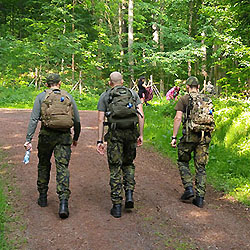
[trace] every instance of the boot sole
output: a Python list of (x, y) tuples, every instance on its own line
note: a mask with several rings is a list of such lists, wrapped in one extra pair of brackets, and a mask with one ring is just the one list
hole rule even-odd
[(112, 213), (112, 210), (110, 213), (113, 217), (118, 218), (122, 217), (120, 216), (122, 215), (117, 215)]
[(125, 208), (129, 209), (134, 208), (134, 202), (132, 201), (128, 201), (126, 202), (125, 203)]
[(196, 201), (194, 199), (192, 203), (194, 203), (192, 204), (200, 208), (203, 208), (204, 204), (202, 203), (203, 204), (198, 203), (200, 204), (196, 203)]
[(69, 214), (64, 212), (63, 213), (59, 213), (59, 217), (62, 219), (65, 219), (69, 217)]
[(45, 203), (39, 202), (38, 200), (37, 204), (41, 207), (47, 207), (47, 202)]
[(193, 197), (194, 197), (194, 194), (191, 194), (185, 197), (181, 197), (181, 200), (186, 201), (184, 200), (188, 200)]

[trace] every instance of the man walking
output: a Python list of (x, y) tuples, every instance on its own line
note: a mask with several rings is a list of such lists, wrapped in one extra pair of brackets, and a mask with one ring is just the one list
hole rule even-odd
[[(76, 146), (80, 134), (81, 128), (79, 115), (77, 107), (73, 97), (64, 90), (60, 90), (61, 82), (59, 74), (48, 74), (46, 86), (47, 85), (48, 89), (41, 93), (36, 97), (31, 115), (25, 142), (24, 147), (28, 150), (32, 150), (32, 146), (31, 142), (39, 120), (41, 120), (41, 126), (38, 143), (38, 156), (39, 160), (38, 167), (38, 172), (37, 187), (39, 194), (38, 205), (42, 207), (47, 207), (47, 194), (50, 177), (51, 164), (50, 160), (53, 152), (55, 157), (56, 167), (56, 173), (57, 193), (60, 201), (59, 212), (60, 219), (69, 217), (68, 200), (70, 196), (69, 181), (69, 171), (68, 167), (71, 155), (71, 145)], [(70, 130), (73, 125), (74, 131), (73, 142)]]
[[(107, 152), (110, 175), (111, 198), (113, 205), (111, 211), (111, 215), (117, 218), (121, 217), (122, 199), (122, 184), (125, 191), (125, 208), (134, 208), (133, 194), (135, 183), (134, 175), (135, 173), (135, 166), (133, 162), (136, 157), (136, 146), (141, 146), (143, 143), (143, 137), (144, 117), (142, 105), (139, 97), (136, 92), (123, 86), (123, 76), (118, 72), (114, 72), (110, 74), (110, 79), (109, 84), (111, 88), (100, 96), (98, 104), (98, 131), (97, 150), (100, 154), (104, 155), (104, 149), (103, 138), (107, 143)], [(108, 123), (108, 131), (104, 138), (104, 128), (105, 116), (107, 117)], [(139, 123), (139, 132), (138, 130), (137, 123)]]
[(208, 161), (208, 154), (209, 144), (211, 140), (211, 133), (214, 128), (214, 124), (212, 112), (212, 106), (211, 99), (204, 95), (199, 94), (199, 87), (198, 79), (192, 76), (187, 79), (186, 86), (188, 94), (185, 95), (180, 98), (175, 107), (176, 113), (174, 120), (173, 134), (171, 143), (172, 147), (176, 147), (177, 137), (178, 131), (183, 117), (183, 134), (178, 145), (178, 165), (181, 177), (185, 190), (180, 200), (188, 200), (194, 196), (192, 176), (189, 167), (189, 162), (191, 159), (191, 153), (194, 152), (194, 164), (196, 173), (195, 182), (196, 196), (193, 200), (193, 204), (201, 208), (203, 207), (204, 198), (206, 190), (206, 172), (205, 168)]

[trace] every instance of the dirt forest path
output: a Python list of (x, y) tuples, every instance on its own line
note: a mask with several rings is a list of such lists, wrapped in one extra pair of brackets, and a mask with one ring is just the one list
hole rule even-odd
[(1, 149), (7, 152), (9, 161), (14, 165), (15, 184), (21, 193), (17, 204), (23, 212), (25, 222), (27, 226), (23, 236), (27, 238), (27, 244), (21, 249), (36, 250), (114, 250), (119, 249), (123, 250), (176, 249), (250, 249), (250, 217), (248, 209), (235, 203), (230, 202), (223, 198), (222, 194), (214, 191), (208, 186), (205, 206), (202, 210), (189, 203), (182, 203), (179, 198), (183, 191), (177, 167), (166, 158), (144, 148), (139, 148), (136, 160), (136, 172), (135, 209), (131, 212), (124, 212), (120, 219), (113, 218), (110, 214), (111, 205), (109, 183), (109, 174), (106, 157), (97, 154), (95, 144), (97, 137), (97, 113), (93, 111), (80, 111), (82, 130), (78, 146), (73, 150), (70, 166), (71, 180), (70, 184), (72, 193), (69, 203), (70, 217), (64, 221), (58, 218), (58, 200), (55, 185), (55, 166), (53, 158), (51, 178), (48, 195), (48, 207), (42, 208), (36, 204), (38, 195), (36, 188), (37, 168), (37, 137), (39, 129), (37, 129), (33, 142), (33, 151), (31, 157), (31, 162), (27, 165), (22, 164), (24, 152), (23, 145), (31, 110), (16, 110), (0, 109), (1, 133), (0, 141)]

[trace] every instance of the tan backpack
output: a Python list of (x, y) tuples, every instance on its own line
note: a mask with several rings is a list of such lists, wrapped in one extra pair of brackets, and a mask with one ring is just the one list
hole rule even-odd
[(72, 127), (74, 123), (74, 117), (73, 106), (71, 100), (66, 91), (57, 89), (56, 90), (48, 89), (46, 92), (45, 98), (41, 105), (41, 119), (44, 126), (49, 128), (56, 129), (68, 129)]
[(199, 132), (211, 132), (215, 129), (215, 124), (213, 114), (213, 106), (211, 98), (206, 95), (198, 93), (189, 93), (189, 100), (186, 112), (186, 129), (188, 133), (188, 131)]

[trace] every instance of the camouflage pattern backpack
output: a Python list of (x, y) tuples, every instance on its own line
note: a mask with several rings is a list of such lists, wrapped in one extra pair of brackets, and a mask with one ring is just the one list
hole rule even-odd
[(106, 112), (106, 116), (108, 121), (109, 126), (114, 129), (117, 128), (121, 129), (134, 128), (138, 123), (138, 113), (136, 105), (136, 101), (130, 89), (123, 86), (117, 86), (113, 88), (110, 91), (108, 102), (108, 112)]
[(70, 97), (68, 96), (66, 91), (57, 89), (56, 90), (48, 89), (50, 90), (46, 90), (46, 93), (45, 98), (41, 105), (41, 119), (44, 126), (49, 128), (56, 129), (68, 129), (72, 127), (74, 123), (74, 117), (73, 106)]
[(189, 100), (186, 112), (186, 131), (201, 132), (211, 132), (214, 130), (215, 126), (213, 114), (213, 106), (211, 98), (210, 98), (206, 95), (198, 93), (189, 93)]

